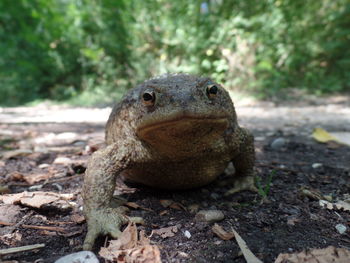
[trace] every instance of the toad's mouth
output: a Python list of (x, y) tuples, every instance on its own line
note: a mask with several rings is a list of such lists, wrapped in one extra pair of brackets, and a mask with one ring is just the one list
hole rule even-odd
[(226, 130), (230, 121), (227, 116), (199, 116), (183, 115), (178, 117), (155, 122), (151, 122), (141, 126), (137, 130), (137, 136), (160, 150), (168, 150), (172, 149), (177, 150), (189, 150), (200, 146), (202, 147), (212, 142)]

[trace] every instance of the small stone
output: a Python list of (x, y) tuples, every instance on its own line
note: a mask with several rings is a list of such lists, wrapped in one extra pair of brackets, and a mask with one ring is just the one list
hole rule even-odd
[(345, 225), (341, 224), (338, 224), (334, 227), (337, 229), (338, 233), (342, 235), (343, 234), (346, 232), (347, 228)]
[(279, 137), (272, 141), (271, 145), (270, 145), (272, 149), (277, 150), (281, 149), (284, 145), (285, 147), (286, 141), (284, 138)]
[(34, 185), (29, 187), (28, 190), (29, 191), (38, 191), (42, 189), (43, 185), (41, 184), (39, 185)]
[(38, 167), (38, 168), (43, 169), (50, 167), (50, 165), (46, 163), (42, 163), (44, 164), (40, 164)]
[(201, 222), (206, 222), (211, 223), (220, 221), (224, 219), (224, 215), (222, 211), (218, 210), (202, 210), (198, 212), (195, 217), (195, 220)]
[(72, 162), (70, 158), (66, 157), (57, 157), (54, 161), (53, 163), (56, 164), (65, 164), (63, 165), (70, 164)]
[(189, 240), (191, 238), (191, 234), (187, 229), (184, 233), (185, 237), (187, 237)]
[(55, 261), (55, 263), (100, 263), (95, 255), (95, 254), (89, 251), (82, 251), (80, 252), (79, 252), (67, 255)]
[(315, 169), (317, 169), (323, 166), (323, 164), (321, 163), (314, 163), (313, 165), (312, 163), (312, 168)]

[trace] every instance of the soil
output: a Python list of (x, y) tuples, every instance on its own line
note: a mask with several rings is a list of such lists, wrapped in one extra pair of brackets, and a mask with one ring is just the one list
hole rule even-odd
[[(232, 226), (246, 242), (251, 251), (264, 262), (273, 262), (280, 253), (291, 253), (313, 248), (324, 248), (331, 245), (350, 249), (350, 211), (321, 208), (317, 195), (323, 195), (335, 201), (349, 198), (350, 188), (350, 147), (333, 143), (324, 144), (316, 142), (311, 136), (313, 128), (320, 126), (330, 131), (350, 131), (350, 96), (339, 96), (323, 99), (283, 103), (260, 102), (248, 105), (237, 105), (237, 111), (241, 125), (250, 129), (256, 137), (256, 171), (260, 193), (242, 192), (228, 196), (224, 195), (230, 188), (230, 171), (224, 174), (212, 184), (198, 189), (174, 192), (154, 190), (143, 186), (128, 184), (128, 186), (137, 188), (136, 192), (120, 194), (121, 198), (147, 209), (130, 209), (130, 216), (142, 216), (147, 224), (137, 227), (149, 234), (155, 229), (176, 225), (179, 230), (173, 237), (164, 238), (152, 234), (151, 241), (161, 247), (162, 262), (246, 262), (234, 238), (225, 242), (213, 233), (212, 224), (195, 222), (195, 204), (201, 210), (220, 209), (226, 217), (217, 223), (230, 233)], [(16, 260), (20, 262), (53, 262), (63, 256), (80, 250), (86, 231), (86, 223), (73, 219), (81, 213), (82, 201), (80, 195), (86, 162), (93, 151), (98, 148), (103, 140), (104, 124), (109, 110), (88, 109), (52, 108), (46, 105), (34, 108), (0, 109), (0, 147), (1, 151), (28, 148), (34, 149), (33, 153), (25, 155), (16, 155), (9, 159), (0, 158), (0, 186), (8, 185), (10, 193), (36, 190), (75, 194), (77, 206), (69, 211), (51, 208), (39, 209), (21, 206), (15, 217), (15, 226), (0, 226), (0, 235), (19, 233), (21, 238), (9, 237), (4, 243), (4, 238), (0, 238), (0, 249), (40, 243), (45, 243), (45, 248), (3, 256), (2, 260)], [(44, 173), (50, 174), (46, 180), (29, 184), (19, 175)], [(63, 233), (50, 230), (29, 229), (24, 225), (40, 225), (62, 227), (67, 231)], [(161, 200), (171, 200), (180, 204), (176, 209), (162, 206)], [(106, 243), (106, 237), (101, 237), (96, 243), (94, 251), (98, 255), (99, 248)], [(338, 223), (348, 228), (344, 234), (339, 234), (335, 227)], [(272, 142), (279, 137), (282, 144), (278, 147), (272, 147)], [(67, 157), (70, 161), (57, 162), (57, 157)], [(67, 117), (57, 118), (63, 112), (68, 112)], [(191, 233), (190, 238), (184, 235), (185, 230)], [(94, 119), (88, 122), (90, 115)], [(305, 189), (313, 194), (307, 194)]]

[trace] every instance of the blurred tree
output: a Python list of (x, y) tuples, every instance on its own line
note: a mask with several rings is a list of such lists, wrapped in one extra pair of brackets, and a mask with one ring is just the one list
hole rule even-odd
[(123, 91), (150, 76), (170, 72), (184, 72), (210, 75), (230, 88), (241, 89), (250, 89), (266, 96), (290, 87), (301, 88), (316, 93), (348, 90), (350, 85), (350, 8), (349, 0), (325, 0), (320, 2), (299, 0), (195, 0), (191, 1), (179, 0), (174, 1), (160, 0), (146, 1), (126, 0), (1, 0), (0, 8), (0, 104), (17, 104), (40, 98), (62, 100), (78, 97), (81, 103), (86, 104), (102, 101), (109, 102), (119, 98)]

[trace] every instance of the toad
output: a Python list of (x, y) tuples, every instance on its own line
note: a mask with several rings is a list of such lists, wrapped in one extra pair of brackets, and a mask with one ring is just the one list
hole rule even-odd
[(230, 161), (235, 165), (234, 183), (230, 193), (245, 190), (257, 191), (254, 185), (254, 139), (250, 132), (238, 125), (236, 112), (228, 92), (219, 84), (206, 77), (200, 77), (184, 74), (168, 74), (145, 81), (135, 88), (130, 90), (113, 109), (107, 122), (105, 135), (106, 147), (95, 152), (90, 158), (85, 176), (82, 194), (84, 201), (84, 213), (87, 220), (88, 232), (83, 246), (83, 250), (91, 250), (97, 236), (102, 235), (111, 235), (114, 239), (121, 235), (120, 227), (129, 221), (141, 222), (141, 218), (126, 217), (120, 210), (111, 206), (116, 177), (121, 175), (129, 180), (156, 188), (169, 189), (188, 189), (202, 186), (211, 182), (224, 171)]

